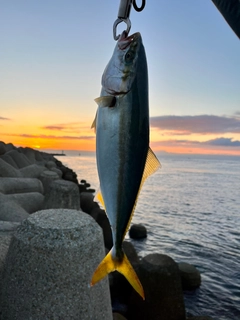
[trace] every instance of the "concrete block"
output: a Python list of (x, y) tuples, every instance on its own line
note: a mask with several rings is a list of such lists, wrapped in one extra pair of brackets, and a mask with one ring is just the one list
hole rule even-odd
[(52, 171), (56, 173), (57, 173), (59, 178), (62, 178), (63, 174), (61, 170), (57, 168), (54, 168), (54, 167), (50, 169)]
[(42, 158), (42, 153), (36, 150), (34, 150), (35, 156), (36, 161), (39, 162), (43, 162), (44, 160), (43, 156)]
[(23, 153), (24, 153), (23, 150), (25, 149), (22, 147), (18, 147), (17, 150), (18, 152)]
[(178, 264), (180, 272), (182, 282), (182, 286), (183, 290), (193, 290), (197, 288), (201, 285), (201, 275), (199, 271), (195, 266), (188, 263), (182, 262)]
[(13, 159), (10, 155), (7, 154), (9, 153), (6, 153), (1, 156), (0, 157), (0, 158), (15, 168), (18, 169), (18, 167), (14, 160)]
[(49, 186), (49, 189), (45, 197), (44, 208), (45, 209), (53, 209), (62, 208), (79, 210), (80, 208), (80, 196), (78, 186), (74, 183), (69, 181), (61, 180), (53, 180)]
[(83, 211), (89, 214), (90, 214), (92, 210), (99, 207), (98, 203), (94, 202), (94, 197), (91, 193), (85, 192), (81, 192), (80, 195), (80, 200), (82, 212)]
[(27, 158), (30, 163), (33, 164), (36, 162), (35, 155), (35, 151), (32, 149), (27, 147), (22, 150), (23, 153)]
[(139, 295), (133, 290), (129, 304), (129, 313), (127, 318), (131, 319), (146, 320), (144, 319), (155, 320), (186, 320), (184, 303), (180, 273), (177, 263), (173, 259), (166, 255), (160, 254), (149, 254), (143, 258), (137, 269), (137, 272), (144, 289), (145, 295), (145, 301), (143, 301)]
[[(112, 248), (113, 244), (112, 235), (112, 230), (109, 221), (105, 212), (105, 211), (99, 208), (97, 209), (96, 208), (91, 212), (94, 212), (94, 215), (96, 215), (96, 221), (100, 226), (102, 228), (104, 240), (105, 246), (107, 248), (110, 250)], [(97, 210), (97, 214), (96, 213)]]
[(55, 162), (51, 160), (52, 161), (48, 161), (45, 165), (47, 169), (51, 170), (52, 168), (56, 168), (56, 163)]
[(41, 154), (44, 160), (47, 161), (54, 161), (54, 159), (53, 155), (50, 154), (45, 152), (41, 152)]
[(39, 179), (33, 178), (1, 178), (0, 181), (0, 192), (6, 194), (24, 193), (31, 192), (38, 192), (43, 194), (44, 191), (42, 183)]
[(1, 221), (0, 219), (0, 234), (14, 232), (16, 229), (18, 225), (19, 227), (20, 223), (21, 222), (15, 222), (5, 221)]
[(6, 152), (17, 149), (12, 143), (7, 143), (6, 145), (5, 143)]
[(22, 176), (19, 170), (15, 168), (11, 165), (6, 162), (2, 159), (0, 157), (0, 177), (20, 177)]
[(65, 319), (77, 320), (81, 319), (108, 320), (112, 318), (108, 279), (104, 279), (93, 287), (88, 286), (93, 272), (105, 254), (101, 230), (91, 217), (79, 211), (63, 209), (56, 210), (46, 210), (35, 213), (22, 223), (13, 237), (7, 254), (3, 272), (3, 277), (0, 301), (0, 308), (2, 312), (2, 320), (21, 320), (32, 319), (36, 320)]
[(58, 180), (59, 178), (57, 173), (49, 170), (46, 170), (46, 167), (45, 169), (41, 174), (39, 177), (43, 185), (44, 189), (44, 194), (46, 194), (48, 193), (50, 189), (50, 185), (54, 180)]
[(134, 224), (130, 226), (129, 234), (130, 238), (135, 239), (142, 239), (147, 237), (147, 230), (145, 226), (141, 224)]
[(36, 192), (32, 192), (28, 193), (22, 193), (5, 195), (5, 198), (9, 201), (13, 201), (17, 203), (25, 210), (30, 214), (32, 213), (40, 210), (43, 209), (44, 197), (44, 195), (40, 193)]
[[(10, 243), (12, 236), (12, 234), (6, 233), (7, 234), (0, 233), (0, 279), (1, 279), (2, 269), (3, 271), (3, 266), (5, 259)], [(0, 281), (0, 288), (1, 286), (1, 280)]]
[(6, 146), (4, 142), (0, 141), (0, 155), (1, 155), (5, 154), (6, 150)]
[[(5, 261), (6, 256), (9, 248), (10, 242), (12, 238), (12, 233), (8, 232), (0, 232), (0, 289), (2, 286), (2, 276), (3, 268)], [(1, 309), (0, 312), (0, 319), (2, 319), (1, 314)]]
[[(0, 289), (2, 286), (2, 277), (3, 269), (5, 261), (5, 260), (9, 247), (12, 236), (11, 234), (5, 233), (0, 233)], [(0, 312), (0, 319), (2, 319), (1, 314), (1, 309)]]
[(44, 170), (46, 170), (46, 168), (42, 166), (36, 164), (32, 164), (19, 170), (22, 177), (29, 178), (39, 178), (39, 177)]
[(25, 155), (20, 152), (17, 151), (19, 150), (12, 150), (6, 153), (6, 154), (12, 157), (12, 158), (17, 165), (19, 169), (22, 168), (23, 168), (30, 165), (31, 164), (30, 162)]
[(6, 195), (4, 195), (0, 194), (0, 204), (1, 202), (0, 211), (0, 220), (5, 221), (21, 222), (23, 220), (27, 218), (28, 218), (29, 215), (26, 210), (23, 209), (20, 205), (13, 201), (9, 201), (6, 197)]

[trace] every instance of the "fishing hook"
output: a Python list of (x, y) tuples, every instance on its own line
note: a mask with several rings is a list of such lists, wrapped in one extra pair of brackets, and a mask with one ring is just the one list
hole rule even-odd
[(121, 0), (120, 3), (119, 7), (118, 16), (117, 20), (114, 22), (113, 27), (113, 36), (115, 40), (118, 40), (120, 36), (116, 34), (117, 30), (117, 26), (122, 22), (125, 22), (127, 26), (127, 28), (125, 31), (127, 36), (131, 28), (131, 22), (129, 18), (132, 4), (133, 4), (134, 9), (138, 12), (142, 11), (144, 9), (146, 2), (146, 0), (142, 0), (142, 3), (140, 7), (139, 8), (135, 0)]
[(131, 28), (131, 22), (129, 18), (125, 19), (119, 18), (114, 22), (113, 29), (113, 36), (115, 40), (118, 40), (120, 36), (121, 35), (116, 35), (117, 28), (118, 24), (122, 23), (120, 22), (125, 22), (127, 26), (127, 29), (125, 30), (126, 34), (128, 34)]

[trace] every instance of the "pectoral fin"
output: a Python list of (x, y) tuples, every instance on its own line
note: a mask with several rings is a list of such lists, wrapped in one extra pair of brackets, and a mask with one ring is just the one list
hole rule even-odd
[(99, 107), (110, 107), (110, 108), (115, 106), (116, 102), (116, 97), (114, 96), (101, 96), (97, 98), (94, 101), (97, 103)]
[[(114, 96), (101, 96), (93, 100), (98, 104), (99, 107), (107, 107), (111, 108), (115, 106), (116, 102), (116, 97)], [(91, 128), (94, 128), (95, 133), (96, 131), (96, 123), (97, 117), (97, 113), (96, 111), (96, 115), (93, 122), (91, 126)]]

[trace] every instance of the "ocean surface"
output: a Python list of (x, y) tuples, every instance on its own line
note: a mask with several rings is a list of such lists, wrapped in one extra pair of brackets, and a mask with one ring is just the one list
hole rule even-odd
[[(217, 320), (240, 320), (240, 157), (191, 155), (179, 155), (161, 154), (157, 155), (163, 167), (148, 179), (144, 185), (140, 195), (132, 223), (142, 223), (147, 227), (148, 237), (140, 241), (131, 240), (127, 234), (126, 239), (132, 242), (137, 250), (138, 254), (142, 257), (150, 253), (161, 253), (169, 255), (177, 262), (187, 262), (196, 266), (202, 274), (202, 284), (200, 288), (192, 292), (185, 292), (184, 295), (187, 312), (196, 315), (208, 315)], [(58, 159), (77, 173), (79, 180), (86, 179), (94, 189), (98, 189), (99, 185), (96, 166), (95, 155), (83, 154), (79, 156), (58, 157)]]

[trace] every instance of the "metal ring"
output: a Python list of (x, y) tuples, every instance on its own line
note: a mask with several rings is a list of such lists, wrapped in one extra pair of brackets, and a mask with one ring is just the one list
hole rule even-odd
[(117, 37), (116, 33), (118, 24), (122, 23), (120, 22), (125, 22), (127, 26), (127, 29), (125, 30), (128, 36), (128, 34), (131, 28), (131, 22), (129, 18), (125, 19), (121, 19), (119, 18), (114, 22), (113, 29), (113, 36), (115, 40), (118, 40), (120, 36), (120, 33)]
[(136, 0), (133, 0), (133, 5), (134, 9), (138, 12), (140, 12), (144, 9), (146, 2), (145, 0), (142, 0), (142, 4), (139, 8), (136, 2)]

